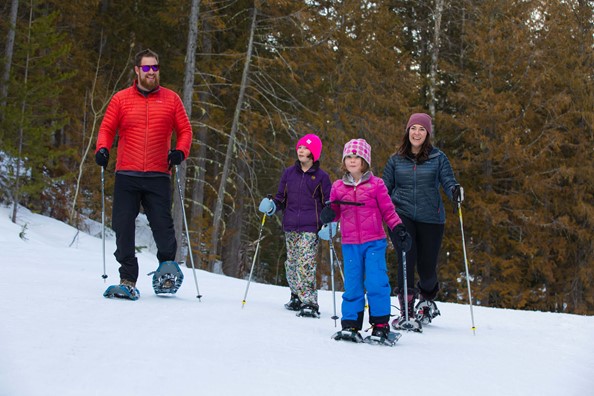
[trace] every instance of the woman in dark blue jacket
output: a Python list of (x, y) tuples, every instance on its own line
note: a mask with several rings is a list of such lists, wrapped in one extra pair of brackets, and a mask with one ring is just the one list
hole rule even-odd
[[(437, 273), (437, 260), (443, 237), (445, 222), (445, 208), (439, 192), (440, 185), (450, 200), (457, 201), (461, 199), (461, 189), (455, 178), (451, 165), (446, 155), (431, 144), (432, 121), (430, 116), (424, 113), (415, 113), (410, 117), (400, 146), (385, 166), (382, 178), (395, 205), (397, 211), (412, 238), (413, 244), (407, 255), (407, 289), (409, 325), (419, 332), (423, 324), (429, 324), (439, 313), (434, 301), (439, 289)], [(391, 323), (394, 328), (401, 329), (405, 319), (404, 310), (404, 280), (402, 274), (402, 253), (397, 249), (399, 264), (397, 293), (401, 309), (401, 316)], [(415, 268), (419, 276), (417, 286), (420, 297), (419, 303), (414, 307), (416, 295), (414, 288)]]
[(297, 162), (285, 170), (281, 177), (277, 192), (273, 199), (264, 198), (258, 210), (269, 215), (273, 215), (277, 208), (283, 211), (283, 229), (285, 233), (287, 252), (287, 259), (285, 263), (286, 276), (291, 292), (291, 300), (284, 306), (290, 310), (299, 311), (299, 316), (319, 317), (318, 294), (316, 284), (316, 258), (319, 241), (317, 233), (321, 227), (320, 214), (330, 194), (331, 182), (328, 174), (320, 168), (319, 158), (322, 150), (322, 143), (319, 137), (313, 134), (307, 134), (296, 143)]

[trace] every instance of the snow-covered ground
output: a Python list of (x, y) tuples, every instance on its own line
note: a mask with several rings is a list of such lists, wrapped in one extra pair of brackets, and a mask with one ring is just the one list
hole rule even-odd
[[(289, 297), (288, 288), (252, 283), (242, 310), (246, 281), (200, 271), (196, 272), (202, 298), (199, 302), (191, 268), (184, 268), (185, 282), (175, 297), (158, 297), (152, 292), (151, 277), (143, 275), (157, 268), (156, 257), (147, 251), (139, 255), (141, 274), (138, 284), (142, 296), (139, 301), (108, 300), (101, 296), (107, 285), (118, 282), (117, 265), (112, 254), (115, 249), (112, 235), (107, 240), (106, 255), (108, 280), (104, 284), (101, 239), (81, 232), (71, 245), (77, 230), (60, 222), (21, 209), (17, 225), (10, 222), (10, 208), (1, 207), (0, 212), (0, 396), (93, 395), (352, 395), (375, 394), (406, 395), (497, 395), (582, 396), (594, 394), (594, 317), (474, 307), (476, 335), (472, 331), (469, 306), (439, 302), (442, 314), (421, 334), (405, 333), (394, 348), (334, 341), (330, 337), (337, 329), (333, 320), (332, 292), (320, 291), (321, 319), (300, 318), (282, 307)], [(340, 293), (336, 293), (338, 312), (340, 308)]]

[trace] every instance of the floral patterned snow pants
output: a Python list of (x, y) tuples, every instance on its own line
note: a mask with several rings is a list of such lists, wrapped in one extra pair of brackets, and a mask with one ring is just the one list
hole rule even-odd
[(319, 243), (318, 234), (310, 232), (285, 232), (287, 253), (287, 259), (285, 263), (286, 276), (291, 292), (297, 295), (303, 304), (310, 304), (318, 307), (318, 296), (316, 284), (316, 255)]

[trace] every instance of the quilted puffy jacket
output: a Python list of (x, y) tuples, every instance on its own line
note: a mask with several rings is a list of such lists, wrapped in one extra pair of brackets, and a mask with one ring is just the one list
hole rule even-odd
[(117, 154), (116, 171), (158, 172), (169, 173), (168, 156), (171, 145), (172, 134), (175, 130), (177, 141), (176, 148), (184, 153), (184, 158), (188, 157), (192, 140), (192, 128), (180, 97), (173, 91), (161, 86), (146, 97), (137, 90), (136, 80), (132, 86), (115, 94), (109, 103), (98, 134), (95, 152), (104, 147), (110, 149), (117, 133), (119, 137)]
[(363, 204), (360, 206), (332, 203), (331, 207), (336, 213), (335, 221), (340, 221), (342, 244), (360, 244), (386, 238), (383, 222), (391, 229), (402, 222), (395, 209), (382, 179), (373, 175), (372, 172), (366, 172), (358, 186), (354, 184), (347, 173), (342, 179), (334, 182), (330, 195), (330, 200), (351, 202)]
[(441, 224), (445, 223), (445, 214), (444, 205), (439, 190), (440, 184), (448, 198), (452, 200), (452, 190), (457, 183), (450, 163), (446, 155), (437, 148), (433, 148), (427, 161), (419, 164), (413, 159), (399, 155), (393, 155), (385, 166), (382, 177), (399, 215), (407, 217), (414, 221), (426, 223)]

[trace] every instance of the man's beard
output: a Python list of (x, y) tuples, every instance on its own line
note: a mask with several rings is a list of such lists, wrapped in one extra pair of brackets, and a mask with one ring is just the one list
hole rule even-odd
[(140, 76), (140, 87), (144, 89), (150, 91), (158, 87), (159, 85), (159, 75), (157, 74), (156, 73), (153, 79), (148, 79), (145, 74), (145, 77)]

